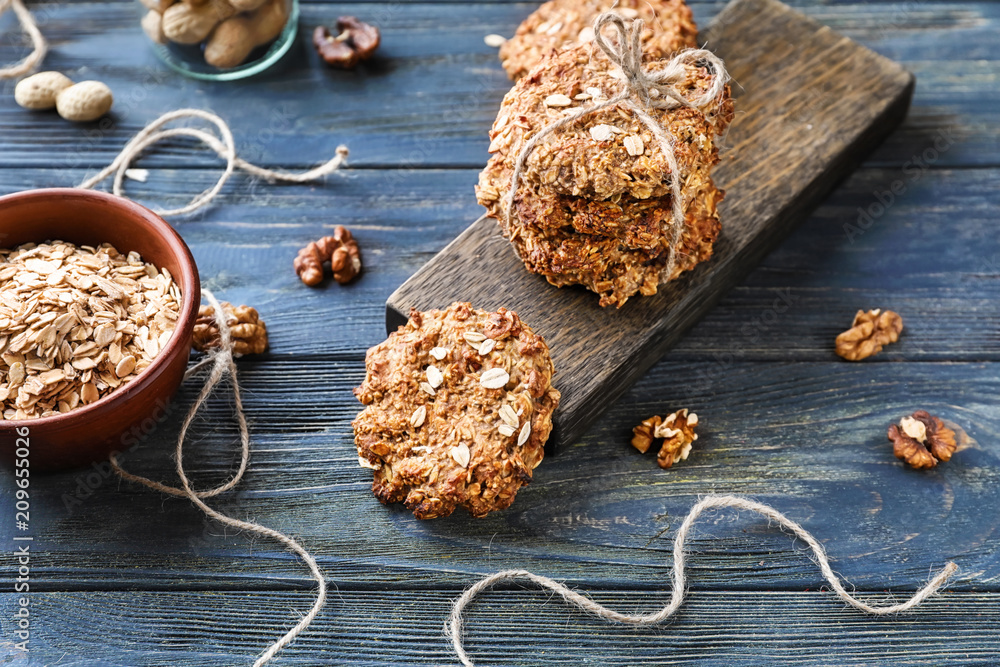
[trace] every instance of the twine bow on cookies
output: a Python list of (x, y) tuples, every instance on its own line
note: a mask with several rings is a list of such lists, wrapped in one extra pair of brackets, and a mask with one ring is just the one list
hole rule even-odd
[[(613, 12), (606, 12), (597, 18), (594, 25), (594, 42), (622, 72), (625, 86), (620, 93), (607, 100), (583, 107), (568, 113), (561, 119), (544, 127), (523, 145), (517, 157), (508, 192), (504, 200), (504, 214), (508, 224), (512, 223), (515, 195), (523, 174), (528, 155), (545, 137), (583, 117), (620, 103), (632, 110), (654, 136), (671, 172), (671, 193), (672, 197), (671, 236), (668, 259), (663, 275), (671, 276), (676, 266), (676, 255), (683, 233), (685, 210), (673, 139), (649, 112), (648, 109), (670, 109), (682, 106), (702, 109), (713, 103), (724, 90), (729, 78), (722, 60), (709, 51), (702, 49), (688, 49), (679, 52), (657, 71), (643, 68), (642, 35), (645, 23), (640, 19), (628, 20)], [(686, 98), (677, 91), (676, 85), (685, 80), (687, 63), (706, 63), (713, 71), (712, 84), (705, 92), (693, 99)], [(610, 43), (601, 32), (608, 26), (614, 27), (618, 34), (617, 44)]]
[[(680, 52), (667, 62), (665, 67), (657, 71), (643, 69), (642, 35), (645, 23), (641, 20), (634, 20), (629, 23), (617, 14), (610, 12), (597, 17), (594, 28), (595, 33), (594, 42), (625, 75), (626, 89), (615, 100), (631, 97), (646, 107), (665, 109), (686, 106), (699, 109), (709, 105), (722, 93), (729, 80), (723, 61), (711, 52), (703, 49), (687, 49)], [(693, 100), (689, 100), (676, 91), (676, 85), (683, 82), (686, 77), (685, 62), (703, 62), (709, 65), (714, 72), (712, 83), (706, 92)], [(605, 26), (612, 26), (618, 33), (617, 44), (609, 43), (602, 33)]]

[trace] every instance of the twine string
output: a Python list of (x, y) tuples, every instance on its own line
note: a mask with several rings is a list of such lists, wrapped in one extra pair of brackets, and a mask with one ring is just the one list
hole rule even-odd
[(852, 596), (832, 569), (824, 547), (799, 524), (768, 505), (731, 495), (706, 497), (694, 505), (678, 530), (674, 543), (671, 599), (665, 607), (654, 613), (629, 615), (612, 610), (552, 579), (523, 570), (505, 570), (484, 578), (466, 590), (455, 602), (446, 629), (458, 657), (465, 667), (476, 667), (464, 649), (462, 636), (463, 616), (467, 608), (477, 596), (495, 585), (519, 580), (528, 581), (559, 595), (571, 605), (608, 621), (635, 626), (650, 626), (659, 624), (675, 614), (683, 602), (686, 593), (685, 554), (684, 548), (693, 525), (704, 511), (719, 508), (732, 508), (751, 511), (761, 515), (792, 533), (808, 545), (823, 575), (836, 595), (849, 605), (863, 612), (877, 616), (897, 614), (913, 609), (937, 592), (959, 568), (951, 561), (927, 583), (905, 602), (886, 606), (872, 606)]
[[(298, 556), (308, 567), (318, 586), (316, 598), (308, 613), (293, 627), (264, 651), (254, 663), (254, 667), (260, 667), (265, 664), (309, 626), (325, 604), (327, 591), (325, 579), (314, 557), (294, 539), (280, 532), (257, 523), (233, 518), (215, 510), (206, 504), (203, 499), (213, 497), (231, 489), (239, 483), (247, 469), (250, 451), (249, 431), (233, 354), (231, 330), (226, 317), (216, 317), (221, 343), (208, 352), (206, 358), (191, 368), (184, 378), (188, 378), (208, 365), (211, 369), (197, 397), (183, 420), (175, 448), (176, 473), (181, 482), (180, 488), (170, 486), (124, 471), (114, 454), (109, 458), (114, 471), (124, 479), (173, 496), (186, 497), (209, 517), (222, 524), (276, 540)], [(184, 446), (188, 430), (202, 407), (214, 390), (228, 375), (232, 387), (235, 413), (238, 421), (241, 445), (241, 458), (238, 470), (228, 482), (207, 491), (195, 491), (185, 471), (183, 462)], [(203, 289), (202, 294), (219, 315), (225, 311), (212, 292)]]
[(34, 17), (24, 4), (23, 0), (0, 0), (0, 17), (9, 9), (12, 9), (17, 18), (22, 30), (27, 34), (31, 41), (33, 50), (20, 61), (0, 68), (0, 79), (18, 78), (34, 70), (42, 61), (47, 54), (48, 43), (38, 27)]
[[(335, 157), (320, 165), (303, 173), (293, 173), (268, 169), (253, 164), (237, 156), (234, 138), (228, 125), (221, 117), (209, 111), (188, 108), (167, 112), (151, 122), (131, 139), (109, 165), (76, 187), (90, 190), (114, 174), (112, 193), (123, 197), (126, 172), (146, 149), (162, 141), (180, 136), (191, 137), (201, 141), (226, 162), (224, 170), (212, 187), (195, 197), (185, 206), (157, 211), (160, 215), (167, 216), (187, 214), (206, 206), (214, 199), (237, 168), (270, 182), (281, 181), (295, 183), (305, 183), (325, 177), (341, 167), (349, 153), (346, 146), (338, 146)], [(162, 129), (166, 124), (183, 119), (201, 120), (215, 127), (217, 134), (203, 129), (185, 126)]]
[[(657, 71), (648, 70), (643, 67), (642, 37), (644, 22), (640, 19), (633, 20), (629, 23), (617, 13), (609, 12), (601, 15), (596, 19), (594, 27), (594, 42), (624, 74), (628, 91), (645, 107), (668, 109), (684, 106), (700, 109), (713, 103), (723, 91), (729, 80), (724, 64), (714, 53), (703, 49), (686, 49), (679, 52)], [(714, 74), (711, 84), (704, 93), (691, 100), (677, 92), (676, 86), (686, 79), (685, 63), (703, 62), (710, 66)], [(617, 44), (607, 41), (603, 30), (610, 25), (618, 34)]]
[[(672, 210), (669, 231), (671, 236), (666, 264), (662, 274), (668, 279), (675, 271), (679, 245), (683, 235), (685, 209), (674, 140), (647, 110), (652, 108), (667, 109), (685, 106), (701, 109), (713, 103), (723, 91), (729, 78), (723, 62), (715, 54), (703, 49), (689, 49), (679, 52), (658, 71), (646, 70), (643, 66), (642, 34), (645, 23), (640, 19), (628, 21), (613, 11), (599, 15), (594, 24), (594, 42), (623, 74), (625, 86), (621, 92), (605, 101), (578, 108), (543, 128), (523, 144), (516, 158), (508, 192), (504, 199), (504, 214), (509, 228), (512, 224), (516, 192), (524, 173), (528, 156), (542, 140), (556, 131), (584, 117), (621, 103), (633, 112), (652, 133), (671, 173), (671, 200)], [(712, 83), (704, 93), (691, 100), (677, 92), (676, 85), (686, 78), (685, 63), (706, 63), (713, 71)], [(602, 33), (608, 25), (618, 33), (617, 43), (609, 42)]]

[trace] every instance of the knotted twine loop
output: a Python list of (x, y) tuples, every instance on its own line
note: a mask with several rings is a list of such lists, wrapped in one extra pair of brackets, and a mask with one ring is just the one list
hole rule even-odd
[[(309, 626), (325, 604), (327, 593), (326, 581), (314, 557), (294, 539), (275, 530), (256, 523), (232, 518), (209, 507), (203, 500), (220, 494), (236, 486), (241, 480), (248, 466), (250, 447), (249, 432), (237, 376), (237, 369), (233, 355), (231, 329), (225, 317), (216, 317), (220, 339), (219, 346), (210, 350), (205, 359), (189, 369), (185, 375), (185, 380), (206, 366), (211, 366), (211, 370), (198, 396), (185, 416), (178, 437), (175, 451), (176, 473), (181, 482), (181, 488), (168, 486), (128, 472), (121, 467), (115, 455), (110, 456), (110, 463), (116, 473), (124, 479), (173, 496), (186, 497), (209, 517), (222, 524), (276, 540), (300, 557), (307, 565), (318, 586), (315, 602), (305, 617), (265, 651), (254, 663), (254, 667), (261, 667)], [(241, 460), (238, 470), (228, 482), (211, 490), (194, 491), (184, 469), (183, 449), (188, 429), (213, 390), (228, 374), (231, 382), (241, 441)], [(224, 313), (222, 306), (211, 292), (203, 289), (201, 293), (217, 313)]]
[(33, 50), (19, 62), (0, 68), (0, 79), (16, 78), (24, 75), (35, 69), (43, 61), (48, 49), (48, 44), (38, 27), (34, 17), (21, 0), (0, 0), (0, 17), (9, 9), (13, 9), (22, 29), (29, 37), (32, 43)]
[[(640, 19), (628, 21), (612, 11), (599, 15), (594, 24), (594, 42), (622, 72), (625, 84), (623, 91), (608, 100), (577, 109), (543, 128), (523, 145), (516, 159), (509, 190), (504, 202), (504, 213), (508, 226), (512, 225), (515, 195), (524, 171), (528, 155), (545, 137), (583, 117), (620, 103), (630, 109), (652, 133), (671, 173), (672, 212), (670, 229), (671, 233), (667, 262), (663, 274), (668, 277), (675, 271), (677, 251), (683, 234), (685, 211), (674, 140), (646, 109), (668, 109), (684, 106), (701, 109), (713, 103), (724, 90), (729, 78), (722, 60), (709, 51), (702, 49), (689, 49), (678, 52), (659, 72), (643, 69), (642, 33), (645, 23)], [(701, 95), (690, 101), (679, 93), (675, 86), (686, 78), (685, 63), (700, 63), (708, 64), (713, 71), (712, 85)], [(607, 25), (613, 27), (618, 33), (617, 45), (607, 41), (602, 32)]]
[(476, 596), (497, 584), (520, 580), (526, 580), (557, 593), (571, 605), (611, 622), (637, 626), (651, 626), (661, 623), (672, 616), (682, 605), (686, 592), (685, 557), (684, 547), (691, 529), (699, 516), (707, 510), (718, 508), (733, 508), (755, 512), (789, 530), (812, 549), (815, 561), (834, 592), (847, 604), (863, 612), (877, 616), (883, 616), (905, 612), (913, 609), (939, 590), (959, 568), (951, 561), (922, 588), (904, 603), (887, 606), (871, 606), (849, 594), (831, 567), (824, 547), (800, 525), (768, 505), (731, 495), (706, 497), (694, 505), (680, 527), (675, 538), (673, 551), (672, 594), (670, 602), (659, 611), (648, 614), (627, 615), (609, 609), (549, 578), (523, 570), (502, 571), (485, 578), (466, 590), (454, 604), (446, 630), (451, 638), (455, 652), (465, 667), (476, 667), (463, 648), (462, 635), (463, 613)]
[[(91, 189), (114, 173), (112, 192), (118, 196), (124, 196), (124, 183), (127, 171), (145, 149), (164, 140), (180, 136), (194, 137), (204, 143), (226, 161), (225, 169), (215, 184), (209, 189), (193, 198), (187, 205), (179, 208), (155, 211), (162, 216), (182, 215), (193, 212), (209, 204), (219, 193), (236, 168), (272, 182), (279, 181), (302, 183), (313, 181), (329, 175), (341, 167), (349, 153), (347, 146), (339, 145), (333, 158), (313, 169), (297, 174), (267, 169), (253, 164), (237, 156), (233, 135), (227, 123), (216, 114), (203, 110), (189, 108), (167, 112), (150, 123), (126, 144), (114, 160), (97, 174), (76, 186), (82, 189)], [(218, 135), (205, 130), (186, 126), (161, 129), (164, 125), (181, 119), (200, 119), (215, 126)]]

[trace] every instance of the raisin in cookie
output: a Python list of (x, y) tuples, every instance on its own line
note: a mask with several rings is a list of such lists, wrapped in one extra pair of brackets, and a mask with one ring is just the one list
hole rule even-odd
[(412, 311), (408, 322), (366, 354), (366, 378), (354, 394), (366, 406), (353, 423), (360, 464), (374, 470), (373, 493), (383, 503), (403, 502), (421, 520), (446, 516), (462, 505), (476, 518), (510, 506), (519, 488), (531, 480), (533, 469), (541, 462), (560, 394), (550, 383), (554, 370), (547, 344), (512, 312), (504, 308), (492, 313), (472, 308), (469, 303), (456, 303), (443, 310)]

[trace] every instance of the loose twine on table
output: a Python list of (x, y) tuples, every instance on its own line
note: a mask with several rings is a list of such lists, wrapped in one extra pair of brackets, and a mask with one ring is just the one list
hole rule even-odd
[[(729, 79), (723, 61), (711, 52), (703, 49), (689, 49), (678, 52), (660, 71), (644, 70), (642, 40), (644, 23), (640, 18), (627, 22), (618, 14), (608, 11), (597, 18), (594, 25), (594, 42), (620, 70), (624, 76), (626, 86), (620, 93), (605, 101), (579, 108), (543, 128), (522, 146), (516, 159), (508, 193), (504, 202), (504, 214), (508, 225), (512, 224), (515, 195), (524, 172), (528, 155), (545, 137), (583, 117), (620, 103), (633, 112), (653, 134), (670, 171), (672, 203), (671, 238), (664, 275), (669, 277), (675, 269), (677, 252), (683, 233), (685, 214), (685, 205), (673, 139), (647, 110), (652, 109), (671, 109), (683, 106), (702, 109), (715, 101), (723, 91)], [(689, 100), (676, 91), (675, 86), (686, 78), (685, 63), (706, 62), (714, 71), (711, 86), (701, 95)], [(606, 26), (612, 26), (618, 33), (617, 44), (608, 43), (602, 32)]]
[[(77, 186), (82, 189), (91, 189), (114, 173), (112, 192), (118, 196), (124, 196), (124, 182), (127, 176), (127, 171), (145, 149), (157, 143), (174, 137), (185, 136), (200, 140), (226, 161), (225, 169), (213, 186), (190, 201), (187, 205), (178, 208), (155, 211), (162, 216), (182, 215), (193, 212), (209, 204), (219, 193), (236, 168), (270, 181), (281, 181), (299, 183), (314, 181), (332, 173), (341, 167), (350, 152), (345, 145), (338, 146), (335, 157), (307, 172), (293, 173), (272, 170), (255, 165), (237, 156), (233, 135), (227, 123), (219, 116), (209, 111), (188, 108), (168, 112), (151, 122), (128, 142), (116, 158), (106, 167)], [(215, 126), (219, 135), (205, 130), (186, 126), (161, 129), (164, 125), (182, 119), (200, 119)]]
[(19, 62), (0, 68), (0, 79), (17, 78), (34, 70), (43, 60), (49, 48), (46, 40), (38, 27), (34, 17), (21, 0), (0, 0), (0, 17), (9, 9), (13, 9), (22, 29), (29, 37), (32, 43), (33, 50)]
[(840, 579), (832, 570), (824, 547), (803, 527), (768, 505), (731, 495), (707, 496), (694, 505), (681, 525), (675, 538), (673, 551), (672, 594), (670, 602), (659, 611), (648, 614), (627, 615), (610, 609), (552, 579), (523, 570), (508, 570), (499, 572), (481, 580), (466, 590), (456, 601), (445, 629), (451, 638), (455, 652), (465, 667), (476, 667), (464, 649), (462, 640), (463, 616), (466, 609), (477, 596), (494, 585), (521, 580), (526, 580), (557, 593), (571, 605), (608, 621), (635, 626), (653, 626), (661, 623), (675, 614), (680, 607), (686, 595), (685, 553), (684, 548), (692, 527), (702, 513), (714, 508), (733, 508), (755, 512), (789, 530), (812, 549), (815, 561), (834, 592), (847, 604), (863, 612), (877, 616), (883, 616), (905, 612), (913, 609), (939, 590), (958, 569), (954, 562), (950, 562), (922, 588), (904, 603), (886, 606), (872, 606), (852, 596), (844, 587)]
[[(300, 557), (307, 565), (318, 586), (315, 602), (307, 614), (283, 636), (264, 651), (254, 663), (254, 667), (259, 667), (270, 661), (278, 652), (292, 641), (312, 623), (326, 602), (327, 585), (314, 557), (294, 539), (280, 532), (257, 523), (232, 518), (208, 506), (203, 499), (214, 497), (231, 489), (240, 482), (247, 468), (250, 454), (250, 439), (233, 352), (230, 326), (225, 317), (219, 316), (216, 321), (219, 330), (220, 344), (208, 352), (206, 358), (188, 370), (184, 379), (189, 378), (202, 368), (211, 365), (211, 370), (200, 392), (183, 420), (175, 449), (176, 473), (181, 482), (180, 488), (170, 486), (124, 471), (114, 454), (109, 458), (114, 471), (124, 479), (170, 495), (187, 498), (209, 517), (222, 524), (276, 540)], [(184, 444), (188, 430), (200, 410), (217, 385), (229, 375), (234, 399), (234, 410), (238, 421), (241, 445), (241, 461), (238, 469), (229, 481), (213, 489), (202, 491), (194, 490), (184, 468), (183, 457)], [(202, 295), (219, 315), (225, 311), (211, 291), (203, 289)]]

